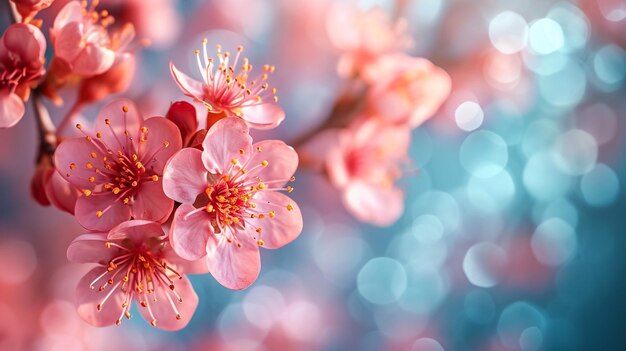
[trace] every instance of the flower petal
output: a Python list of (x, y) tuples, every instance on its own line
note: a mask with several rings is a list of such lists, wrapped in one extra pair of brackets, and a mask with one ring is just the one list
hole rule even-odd
[(188, 76), (177, 69), (171, 61), (170, 64), (170, 70), (173, 77), (175, 81), (184, 94), (195, 99), (196, 101), (201, 102), (203, 101), (204, 89), (203, 83), (200, 82)]
[(175, 252), (181, 257), (188, 260), (196, 260), (201, 258), (207, 254), (206, 249), (208, 237), (212, 234), (209, 224), (209, 218), (207, 213), (203, 211), (187, 216), (191, 211), (196, 210), (192, 205), (184, 204), (177, 209), (170, 231), (170, 242)]
[[(174, 331), (182, 329), (188, 324), (192, 317), (198, 304), (198, 297), (193, 288), (188, 278), (183, 275), (182, 279), (175, 279), (173, 292), (167, 285), (162, 284), (158, 284), (155, 289), (153, 295), (149, 295), (148, 303), (152, 314), (151, 316), (147, 307), (138, 306), (139, 311), (148, 322), (152, 322), (152, 315), (156, 322), (156, 327), (163, 330)], [(180, 301), (174, 292), (179, 296), (182, 301)], [(177, 314), (179, 315), (177, 320)]]
[(74, 239), (70, 244), (67, 250), (67, 257), (69, 261), (76, 263), (98, 263), (102, 265), (108, 265), (108, 262), (119, 254), (119, 249), (114, 247), (108, 248), (104, 245), (107, 241), (107, 235), (104, 233), (92, 233), (88, 234), (83, 234)]
[(206, 168), (210, 173), (217, 174), (224, 174), (227, 168), (232, 167), (231, 160), (238, 159), (242, 164), (251, 155), (252, 147), (252, 140), (247, 126), (241, 119), (234, 117), (228, 117), (217, 121), (209, 130), (204, 140), (203, 145), (202, 160)]
[[(263, 240), (263, 247), (271, 249), (279, 248), (291, 242), (299, 236), (303, 228), (303, 220), (301, 212), (298, 205), (291, 199), (287, 196), (281, 193), (272, 191), (264, 191), (256, 194), (253, 199), (255, 204), (257, 205), (256, 210), (265, 214), (264, 219), (254, 218), (248, 222), (254, 226), (247, 228), (251, 236), (255, 236), (259, 239)], [(261, 233), (256, 233), (256, 228), (261, 228)], [(270, 211), (274, 213), (273, 217), (269, 215)], [(291, 210), (288, 210), (288, 205)]]
[(8, 128), (13, 126), (17, 124), (22, 118), (25, 112), (25, 107), (23, 101), (15, 94), (9, 92), (7, 88), (0, 91), (0, 128)]
[(179, 129), (183, 141), (183, 145), (186, 145), (198, 128), (198, 123), (196, 111), (194, 106), (184, 101), (175, 101), (170, 107), (166, 115), (166, 118), (174, 123)]
[(130, 220), (121, 223), (110, 230), (107, 235), (107, 240), (111, 240), (121, 241), (127, 239), (131, 240), (136, 245), (141, 245), (150, 237), (162, 238), (166, 237), (160, 224), (152, 221), (144, 220)]
[(287, 183), (296, 171), (298, 164), (298, 155), (294, 149), (283, 142), (278, 140), (268, 140), (253, 144), (253, 156), (247, 162), (249, 168), (255, 167), (267, 160), (267, 165), (249, 173), (248, 176), (258, 176), (261, 180), (266, 182), (273, 181), (284, 180), (284, 182), (278, 183), (272, 183), (273, 186), (280, 187)]
[(353, 181), (344, 189), (343, 198), (344, 204), (351, 213), (360, 220), (364, 222), (380, 226), (386, 226), (392, 224), (402, 215), (404, 206), (403, 202), (404, 198), (403, 192), (399, 189), (375, 185), (357, 181)]
[(134, 219), (143, 219), (164, 223), (169, 217), (173, 209), (174, 201), (168, 198), (163, 191), (162, 180), (158, 179), (157, 181), (145, 181), (141, 184), (140, 188), (134, 196), (131, 208), (131, 214)]
[(235, 290), (241, 290), (246, 288), (252, 284), (257, 278), (260, 272), (260, 255), (257, 243), (252, 240), (245, 232), (238, 235), (240, 246), (234, 241), (229, 243), (225, 235), (216, 235), (210, 237), (207, 245), (207, 260), (210, 272), (218, 282), (227, 288)]
[(182, 141), (179, 130), (174, 123), (162, 117), (153, 117), (148, 119), (143, 123), (143, 127), (147, 128), (146, 141), (140, 144), (140, 150), (141, 154), (140, 159), (146, 168), (150, 169), (158, 175), (161, 176), (166, 163), (172, 155), (182, 148)]
[[(124, 299), (124, 295), (119, 287), (103, 302), (104, 299), (114, 286), (107, 285), (105, 290), (99, 291), (98, 287), (107, 281), (114, 272), (110, 272), (101, 278), (94, 289), (90, 288), (90, 284), (107, 269), (100, 266), (89, 271), (79, 282), (76, 291), (76, 305), (79, 316), (88, 323), (94, 326), (100, 327), (114, 324), (120, 316), (122, 312), (122, 304)], [(101, 303), (101, 309), (96, 308)]]
[(68, 23), (73, 22), (82, 21), (83, 17), (83, 10), (79, 1), (69, 1), (59, 12), (55, 18), (53, 26), (54, 30), (57, 31), (66, 26)]
[(71, 22), (61, 28), (55, 35), (54, 45), (55, 55), (56, 58), (60, 58), (71, 66), (74, 61), (81, 53), (84, 48), (80, 44), (83, 38), (84, 25), (80, 22)]
[(257, 129), (271, 129), (277, 127), (285, 118), (285, 112), (277, 105), (273, 103), (264, 103), (259, 105), (243, 106), (241, 109), (242, 117), (250, 127)]
[[(90, 196), (81, 196), (77, 201), (75, 209), (75, 216), (78, 222), (84, 227), (89, 230), (98, 231), (107, 231), (119, 224), (131, 218), (131, 210), (130, 206), (126, 205), (115, 195), (111, 193), (96, 193)], [(102, 212), (102, 216), (98, 217), (99, 210)]]
[(75, 73), (84, 77), (89, 77), (103, 73), (110, 69), (115, 61), (115, 51), (112, 50), (104, 46), (89, 44), (82, 49), (72, 62), (72, 71)]
[[(94, 189), (94, 183), (89, 181), (89, 178), (97, 175), (95, 171), (99, 166), (102, 161), (103, 155), (97, 147), (91, 142), (83, 138), (74, 138), (63, 141), (56, 149), (54, 162), (57, 170), (61, 176), (73, 185), (82, 189)], [(96, 158), (92, 158), (92, 152), (96, 154)]]
[(202, 162), (202, 151), (190, 148), (184, 148), (175, 154), (168, 162), (163, 172), (163, 190), (167, 196), (176, 201), (189, 204), (193, 203), (198, 195), (204, 191), (207, 185), (207, 172)]
[(74, 213), (76, 202), (81, 192), (73, 185), (67, 181), (65, 176), (62, 176), (58, 171), (54, 171), (45, 182), (44, 186), (45, 194), (52, 205), (61, 210), (69, 213), (73, 215)]
[(46, 48), (46, 41), (44, 36), (40, 29), (30, 24), (17, 23), (12, 25), (7, 28), (3, 37), (3, 41), (6, 49), (18, 55), (23, 64), (37, 67), (43, 64), (44, 56)]

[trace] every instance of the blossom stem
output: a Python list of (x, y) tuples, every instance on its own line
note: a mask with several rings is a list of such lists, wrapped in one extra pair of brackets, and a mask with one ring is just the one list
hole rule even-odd
[(18, 23), (18, 15), (17, 10), (15, 6), (12, 2), (11, 0), (6, 0), (6, 3), (9, 9), (8, 13), (10, 17), (11, 24)]
[(57, 139), (55, 131), (55, 127), (51, 119), (48, 111), (41, 101), (40, 97), (40, 93), (38, 90), (34, 90), (31, 99), (34, 111), (34, 115), (36, 122), (40, 141), (37, 161), (45, 155), (51, 155), (54, 153), (57, 143)]

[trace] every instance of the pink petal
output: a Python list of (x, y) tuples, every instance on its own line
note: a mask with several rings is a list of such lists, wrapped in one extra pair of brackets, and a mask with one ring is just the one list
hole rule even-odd
[(174, 201), (168, 198), (163, 191), (162, 182), (162, 178), (157, 181), (145, 181), (141, 184), (139, 189), (133, 198), (131, 209), (131, 214), (134, 219), (142, 219), (160, 222), (165, 222), (169, 217), (173, 209)]
[(245, 106), (241, 107), (242, 118), (247, 122), (250, 127), (257, 129), (271, 129), (277, 127), (285, 118), (285, 113), (279, 106), (273, 103), (264, 103), (259, 105)]
[[(151, 169), (158, 175), (162, 175), (166, 163), (170, 158), (174, 154), (182, 148), (182, 142), (179, 130), (174, 123), (162, 117), (152, 117), (144, 121), (143, 127), (147, 128), (146, 139), (145, 143), (140, 144), (140, 154), (141, 160), (146, 168)], [(153, 156), (150, 160), (147, 158)], [(163, 145), (169, 145), (166, 147)]]
[(328, 150), (325, 162), (326, 162), (326, 170), (332, 184), (337, 187), (343, 187), (348, 183), (351, 177), (350, 170), (348, 169), (347, 158), (351, 146), (349, 142), (350, 134), (344, 130), (336, 133), (337, 140), (332, 147)]
[(55, 57), (60, 58), (70, 65), (74, 62), (84, 48), (80, 44), (83, 39), (84, 29), (82, 22), (71, 22), (60, 29), (56, 34), (54, 42)]
[(182, 274), (204, 274), (209, 273), (207, 261), (205, 257), (199, 259), (194, 261), (184, 259), (177, 255), (171, 246), (167, 246), (164, 252), (164, 260), (168, 262), (168, 266), (172, 266), (176, 271)]
[[(98, 231), (107, 231), (119, 224), (131, 218), (131, 210), (130, 206), (126, 205), (115, 195), (111, 193), (96, 193), (90, 196), (81, 196), (77, 201), (75, 209), (75, 216), (78, 222), (84, 227), (89, 230)], [(97, 216), (98, 211), (102, 211), (104, 214), (100, 217)]]
[(370, 184), (363, 182), (353, 181), (344, 189), (343, 198), (344, 204), (351, 213), (360, 220), (364, 222), (380, 226), (386, 226), (390, 225), (398, 219), (402, 214), (404, 206), (404, 195), (402, 191), (398, 189)]
[(187, 216), (192, 211), (196, 209), (191, 205), (183, 204), (177, 209), (170, 231), (170, 242), (175, 252), (181, 257), (188, 260), (198, 260), (207, 254), (206, 250), (208, 237), (213, 234), (210, 227), (208, 214), (203, 211)]
[(267, 140), (253, 144), (253, 156), (249, 159), (247, 168), (251, 168), (260, 165), (263, 161), (267, 161), (268, 165), (258, 169), (257, 171), (253, 171), (248, 174), (250, 176), (258, 176), (264, 182), (283, 180), (285, 182), (279, 183), (272, 183), (273, 186), (280, 187), (287, 183), (296, 171), (298, 164), (298, 155), (294, 149), (283, 142), (278, 140)]
[[(256, 194), (253, 199), (254, 203), (257, 205), (256, 210), (266, 216), (262, 219), (255, 218), (248, 221), (254, 226), (247, 229), (251, 235), (263, 240), (263, 247), (271, 249), (275, 249), (283, 246), (291, 242), (299, 236), (303, 228), (303, 220), (301, 212), (298, 205), (291, 199), (282, 193), (271, 191), (263, 191)], [(269, 211), (274, 211), (275, 215), (273, 218), (268, 215)], [(261, 228), (262, 232), (258, 235), (254, 229)], [(291, 205), (292, 210), (287, 209), (287, 205)]]
[(90, 234), (84, 234), (79, 236), (71, 242), (67, 250), (67, 257), (69, 261), (76, 263), (98, 263), (106, 266), (110, 260), (119, 255), (119, 249), (114, 247), (108, 248), (104, 245), (107, 241), (107, 235), (103, 233), (92, 233)]
[(8, 27), (3, 37), (4, 44), (7, 50), (11, 51), (19, 55), (20, 59), (26, 64), (31, 64), (40, 65), (43, 61), (46, 48), (46, 41), (44, 36), (40, 29), (30, 24), (17, 23)]
[(131, 240), (136, 245), (141, 245), (149, 238), (164, 238), (165, 235), (160, 224), (152, 221), (144, 220), (130, 220), (121, 223), (110, 230), (107, 235), (107, 240), (112, 240), (121, 241), (127, 239)]
[(202, 151), (190, 148), (184, 148), (175, 154), (168, 162), (163, 172), (163, 189), (166, 195), (178, 202), (190, 204), (194, 202), (197, 196), (204, 191), (207, 186), (207, 173), (202, 161)]
[(227, 288), (237, 290), (241, 290), (246, 288), (252, 284), (257, 278), (260, 272), (260, 255), (257, 243), (250, 238), (247, 233), (240, 232), (237, 238), (241, 246), (238, 246), (236, 241), (228, 242), (225, 235), (221, 235), (211, 236), (207, 245), (207, 259), (210, 272), (218, 282)]
[[(100, 132), (102, 136), (101, 140), (109, 146), (115, 154), (119, 150), (125, 150), (127, 147), (130, 148), (130, 143), (123, 132), (128, 131), (129, 136), (133, 138), (134, 142), (138, 142), (139, 129), (143, 122), (143, 117), (133, 101), (126, 99), (116, 99), (102, 108), (97, 117), (95, 123), (95, 132)], [(124, 106), (128, 108), (128, 112), (124, 113), (123, 110)], [(108, 126), (106, 123), (107, 119), (111, 122)]]
[[(63, 141), (56, 149), (54, 162), (57, 170), (61, 176), (73, 185), (82, 189), (93, 189), (95, 184), (89, 181), (89, 177), (96, 176), (95, 172), (102, 160), (103, 155), (94, 144), (84, 138), (74, 138)], [(97, 156), (95, 159), (90, 156), (93, 151)], [(91, 164), (91, 168), (87, 167)]]
[(61, 210), (69, 213), (73, 216), (76, 202), (81, 192), (77, 188), (67, 181), (65, 176), (63, 176), (58, 172), (54, 171), (49, 177), (44, 185), (45, 194), (52, 205)]
[(173, 77), (175, 81), (184, 94), (195, 99), (196, 101), (201, 102), (203, 101), (204, 91), (204, 84), (188, 76), (177, 69), (171, 61), (170, 63), (170, 70)]
[(198, 122), (195, 107), (187, 102), (181, 101), (175, 101), (170, 107), (166, 115), (166, 118), (174, 123), (179, 129), (183, 141), (183, 145), (188, 145), (188, 142), (191, 138), (198, 128)]
[[(119, 287), (113, 293), (103, 304), (103, 300), (114, 286), (108, 285), (104, 291), (99, 291), (98, 287), (104, 283), (116, 272), (110, 272), (99, 280), (94, 289), (90, 288), (90, 284), (99, 276), (106, 271), (106, 267), (97, 267), (88, 272), (79, 282), (76, 291), (76, 305), (79, 316), (89, 324), (100, 327), (114, 324), (120, 316), (122, 312), (122, 304), (124, 299), (124, 295)], [(98, 304), (101, 304), (101, 310), (96, 309)]]
[(115, 52), (107, 47), (93, 44), (87, 44), (80, 52), (78, 56), (74, 59), (72, 67), (73, 72), (84, 77), (89, 77), (104, 73), (112, 67), (116, 57)]
[[(148, 302), (151, 310), (156, 321), (156, 327), (163, 330), (174, 331), (182, 329), (188, 324), (192, 317), (198, 304), (198, 298), (187, 276), (180, 279), (174, 278), (174, 290), (182, 300), (181, 303), (168, 286), (161, 284), (157, 285), (153, 296), (151, 295)], [(139, 304), (138, 309), (146, 321), (151, 322), (152, 318), (147, 307), (143, 307)], [(176, 310), (172, 307), (172, 303), (175, 306)], [(177, 320), (177, 314), (181, 316)]]
[[(202, 160), (206, 168), (210, 173), (217, 174), (223, 174), (226, 169), (232, 165), (231, 160), (238, 159), (242, 164), (251, 155), (252, 149), (252, 140), (247, 126), (241, 119), (234, 117), (228, 117), (217, 121), (209, 130), (204, 140), (203, 145), (204, 150), (202, 154)], [(244, 150), (242, 155), (240, 150)]]
[(53, 26), (54, 30), (57, 31), (71, 22), (77, 22), (83, 20), (82, 8), (79, 1), (69, 1), (59, 12), (55, 18)]
[(8, 128), (13, 126), (19, 122), (22, 118), (25, 111), (25, 107), (23, 101), (15, 94), (11, 93), (6, 89), (0, 90), (0, 128)]

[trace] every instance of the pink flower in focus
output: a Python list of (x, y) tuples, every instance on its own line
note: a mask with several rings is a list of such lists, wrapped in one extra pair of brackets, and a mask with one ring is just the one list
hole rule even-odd
[(120, 30), (110, 34), (106, 28), (115, 21), (106, 10), (98, 12), (94, 9), (100, 1), (93, 0), (89, 9), (85, 7), (87, 2), (70, 1), (64, 6), (55, 19), (51, 32), (51, 37), (55, 50), (55, 59), (60, 59), (71, 72), (83, 77), (88, 77), (104, 73), (118, 60), (117, 56), (127, 54), (125, 51), (134, 38), (135, 32), (131, 24), (125, 24)]
[(254, 78), (249, 77), (252, 67), (247, 58), (243, 58), (243, 63), (239, 69), (238, 66), (243, 48), (239, 47), (233, 61), (229, 52), (222, 52), (220, 44), (217, 48), (217, 62), (207, 56), (207, 41), (205, 38), (203, 45), (202, 60), (200, 51), (196, 50), (198, 66), (204, 82), (196, 81), (180, 71), (170, 61), (170, 69), (173, 77), (184, 94), (205, 105), (208, 110), (207, 121), (212, 121), (227, 117), (240, 117), (252, 128), (261, 129), (270, 129), (279, 125), (285, 117), (284, 111), (276, 104), (278, 100), (275, 88), (270, 89), (267, 82), (269, 75), (274, 72), (274, 66), (264, 65), (263, 73)]
[(341, 76), (347, 78), (358, 74), (366, 67), (382, 55), (406, 50), (412, 45), (412, 41), (406, 32), (407, 24), (404, 18), (392, 23), (390, 17), (380, 8), (376, 7), (364, 12), (353, 5), (337, 4), (330, 9), (326, 25), (330, 41), (335, 47), (343, 53), (338, 64), (338, 71)]
[(293, 190), (290, 186), (285, 187), (297, 168), (298, 156), (294, 149), (278, 140), (268, 140), (253, 144), (246, 124), (239, 118), (225, 118), (212, 125), (203, 142), (203, 151), (187, 147), (170, 158), (164, 172), (164, 189), (167, 196), (183, 204), (176, 211), (170, 233), (170, 240), (175, 251), (184, 259), (195, 260), (206, 255), (210, 272), (218, 282), (230, 289), (244, 289), (254, 282), (260, 271), (259, 245), (273, 250), (293, 241), (301, 232), (303, 225), (300, 209), (294, 201), (276, 190)]
[(166, 114), (166, 118), (174, 123), (180, 131), (184, 146), (190, 146), (190, 143), (194, 135), (198, 129), (198, 124), (195, 107), (187, 102), (181, 101), (175, 101), (170, 107)]
[(329, 149), (326, 161), (326, 168), (331, 182), (334, 186), (342, 191), (342, 200), (347, 209), (361, 221), (381, 226), (390, 225), (399, 218), (403, 211), (403, 192), (395, 186), (396, 180), (402, 176), (401, 163), (406, 162), (410, 137), (410, 129), (402, 125), (390, 125), (378, 118), (362, 118), (357, 120), (346, 129), (338, 131), (336, 137), (336, 144)]
[(43, 75), (45, 71), (44, 67), (46, 44), (45, 38), (38, 28), (29, 24), (14, 24), (8, 27), (0, 39), (0, 128), (12, 127), (20, 121), (24, 114), (25, 108), (23, 101), (27, 101), (30, 91), (30, 84)]
[(451, 90), (451, 79), (447, 72), (425, 59), (399, 54), (382, 57), (364, 73), (365, 79), (370, 81), (373, 85), (367, 97), (367, 105), (374, 113), (395, 124), (408, 124), (411, 128), (415, 128), (434, 115), (449, 95)]
[(150, 220), (160, 222), (167, 220), (173, 208), (173, 201), (165, 196), (161, 184), (163, 171), (166, 161), (182, 147), (180, 133), (173, 123), (162, 117), (154, 117), (144, 120), (133, 103), (129, 100), (119, 99), (105, 106), (97, 117), (95, 125), (95, 133), (91, 134), (83, 130), (81, 125), (76, 125), (87, 137), (67, 139), (60, 144), (55, 153), (55, 165), (58, 172), (73, 185), (83, 190), (83, 195), (76, 201), (75, 214), (76, 218), (81, 225), (90, 230), (105, 231), (130, 218)]
[(190, 320), (198, 304), (198, 298), (185, 273), (207, 273), (206, 265), (201, 262), (192, 262), (181, 259), (174, 253), (159, 223), (141, 220), (132, 220), (118, 225), (106, 234), (95, 233), (79, 235), (68, 247), (67, 256), (70, 261), (77, 263), (97, 263), (98, 267), (92, 269), (79, 282), (76, 292), (76, 304), (79, 315), (87, 322), (95, 326), (120, 325), (123, 317), (130, 319), (131, 304), (134, 299), (139, 305), (139, 311), (145, 319), (158, 328), (172, 331), (182, 329)]
[(22, 22), (28, 22), (40, 11), (44, 9), (49, 7), (55, 0), (11, 0), (16, 6), (17, 11), (19, 12), (22, 17)]

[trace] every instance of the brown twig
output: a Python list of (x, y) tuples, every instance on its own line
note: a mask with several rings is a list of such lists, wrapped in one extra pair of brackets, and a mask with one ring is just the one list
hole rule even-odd
[(17, 13), (17, 9), (11, 0), (6, 0), (7, 8), (8, 6), (9, 11), (7, 11), (10, 17), (10, 20), (12, 24), (17, 23), (19, 23), (18, 18), (20, 18), (19, 14)]
[(38, 163), (45, 155), (53, 155), (58, 141), (56, 136), (55, 127), (51, 119), (47, 109), (40, 99), (41, 95), (38, 90), (34, 90), (31, 99), (36, 123), (38, 131), (39, 141), (39, 149), (37, 159)]

